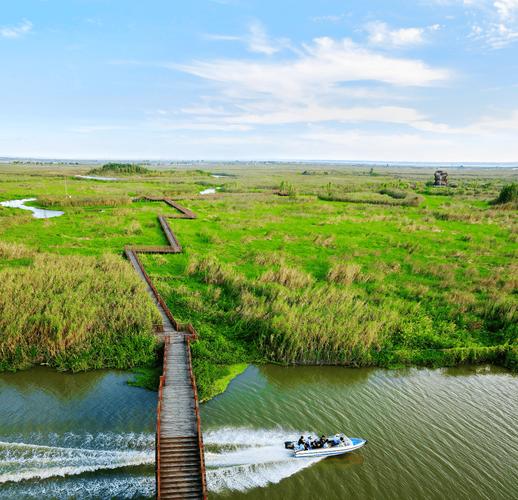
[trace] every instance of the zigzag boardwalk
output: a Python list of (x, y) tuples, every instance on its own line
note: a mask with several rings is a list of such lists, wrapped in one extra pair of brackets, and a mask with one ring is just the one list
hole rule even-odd
[[(176, 321), (145, 271), (137, 253), (179, 253), (183, 250), (164, 216), (158, 217), (170, 247), (126, 247), (125, 253), (138, 274), (145, 283), (162, 317), (162, 324), (156, 331), (164, 341), (164, 357), (163, 374), (160, 380), (157, 420), (156, 451), (157, 499), (207, 499), (203, 450), (197, 394), (191, 363), (190, 342), (196, 333), (192, 325), (182, 325)], [(145, 197), (151, 201), (163, 201), (180, 212), (179, 218), (196, 218), (194, 213), (171, 200)]]

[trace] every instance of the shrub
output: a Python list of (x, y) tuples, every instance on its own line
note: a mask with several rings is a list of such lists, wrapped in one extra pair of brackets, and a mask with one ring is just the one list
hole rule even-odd
[(107, 163), (101, 167), (93, 169), (88, 172), (89, 175), (100, 175), (109, 173), (111, 174), (113, 173), (129, 175), (134, 174), (146, 174), (154, 172), (149, 169), (136, 164), (120, 163)]
[(142, 233), (142, 227), (140, 223), (136, 220), (132, 220), (128, 226), (125, 231), (126, 235), (137, 235)]
[(296, 196), (296, 192), (295, 188), (292, 184), (288, 182), (283, 180), (280, 184), (278, 191), (278, 194), (282, 196), (288, 196), (292, 197)]
[(404, 191), (396, 189), (390, 188), (384, 188), (379, 191), (380, 195), (381, 194), (387, 195), (395, 199), (405, 199), (408, 195), (408, 193)]
[(502, 204), (518, 204), (518, 183), (513, 183), (503, 186), (501, 190), (497, 199), (492, 203), (501, 205)]

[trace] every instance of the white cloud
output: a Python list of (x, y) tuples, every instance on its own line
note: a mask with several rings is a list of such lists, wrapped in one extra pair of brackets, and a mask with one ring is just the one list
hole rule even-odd
[(240, 36), (233, 35), (211, 34), (204, 34), (203, 37), (210, 40), (219, 41), (242, 41), (244, 37)]
[(450, 71), (431, 67), (417, 59), (390, 57), (364, 48), (348, 39), (336, 40), (326, 37), (313, 39), (311, 44), (304, 45), (297, 57), (280, 61), (254, 61), (234, 59), (223, 59), (208, 61), (199, 61), (184, 65), (170, 64), (166, 66), (221, 84), (229, 95), (235, 96), (244, 94), (269, 95), (290, 101), (335, 88), (346, 82), (365, 81), (375, 81), (398, 86), (426, 86), (448, 80), (451, 76)]
[(373, 45), (388, 47), (402, 47), (419, 45), (425, 43), (427, 35), (432, 32), (440, 30), (441, 26), (436, 24), (426, 27), (420, 27), (398, 28), (394, 29), (384, 22), (378, 21), (374, 21), (366, 24), (365, 29), (368, 34), (368, 41)]
[(469, 37), (482, 42), (494, 49), (498, 49), (506, 47), (518, 40), (518, 0), (454, 0), (449, 3), (462, 3), (467, 11), (475, 21), (472, 25)]
[(490, 34), (490, 43), (496, 48), (505, 46), (517, 40), (518, 40), (518, 0), (498, 0), (493, 3), (499, 18), (499, 23), (493, 24)]
[[(185, 65), (170, 64), (165, 66), (186, 72), (206, 80), (216, 87), (216, 94), (211, 96), (209, 105), (196, 105), (182, 110), (197, 126), (206, 127), (208, 123), (213, 123), (215, 127), (250, 127), (333, 122), (353, 124), (365, 122), (407, 125), (416, 129), (430, 131), (448, 129), (445, 125), (433, 123), (411, 107), (390, 105), (390, 100), (402, 100), (399, 94), (393, 95), (396, 87), (427, 86), (447, 81), (452, 75), (445, 69), (433, 68), (416, 59), (392, 57), (364, 48), (348, 39), (336, 40), (325, 37), (316, 39), (291, 53), (291, 57), (280, 60), (257, 60), (225, 59), (206, 61), (198, 61)], [(368, 105), (355, 105), (350, 103), (357, 100), (367, 100)], [(374, 88), (365, 82), (375, 83)]]
[(253, 52), (271, 55), (279, 51), (282, 44), (278, 44), (270, 39), (261, 23), (255, 22), (249, 26), (249, 34), (247, 39), (249, 50)]
[(368, 33), (368, 39), (371, 44), (378, 45), (389, 45), (397, 47), (420, 44), (424, 42), (424, 28), (410, 28), (390, 29), (386, 23), (378, 21), (375, 21), (367, 24), (365, 28)]
[(493, 4), (502, 22), (511, 21), (515, 19), (518, 8), (518, 0), (495, 0)]
[(511, 111), (508, 115), (503, 117), (487, 116), (482, 117), (478, 120), (461, 130), (467, 133), (483, 135), (483, 134), (506, 135), (516, 137), (518, 133), (518, 109), (516, 109)]
[(393, 106), (365, 107), (345, 107), (326, 105), (310, 104), (306, 106), (281, 106), (280, 110), (268, 112), (237, 114), (223, 117), (221, 121), (258, 125), (272, 125), (296, 123), (313, 123), (331, 121), (345, 123), (370, 122), (408, 124), (421, 122), (423, 118), (415, 109)]
[(287, 47), (290, 45), (288, 40), (284, 38), (270, 38), (263, 25), (258, 21), (254, 21), (249, 24), (247, 33), (243, 35), (209, 34), (204, 35), (207, 39), (219, 41), (239, 41), (245, 43), (250, 52), (268, 55), (272, 55)]
[(29, 20), (24, 19), (18, 25), (14, 26), (6, 26), (0, 27), (0, 36), (5, 38), (9, 38), (13, 39), (21, 37), (25, 35), (31, 31), (33, 26)]

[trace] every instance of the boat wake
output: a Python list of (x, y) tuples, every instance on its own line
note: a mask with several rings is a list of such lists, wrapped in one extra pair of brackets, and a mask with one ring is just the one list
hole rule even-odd
[[(0, 498), (99, 498), (132, 498), (153, 495), (155, 486), (153, 468), (145, 469), (128, 474), (128, 467), (150, 466), (154, 464), (154, 436), (150, 434), (139, 434), (135, 433), (119, 434), (102, 433), (97, 435), (87, 434), (82, 435), (69, 433), (62, 435), (53, 434), (45, 436), (36, 434), (16, 439), (12, 436), (0, 440)], [(106, 475), (104, 471), (111, 471), (111, 475)]]
[(289, 450), (284, 449), (284, 442), (289, 436), (294, 437), (301, 434), (309, 434), (290, 431), (273, 430), (255, 430), (243, 428), (225, 428), (204, 433), (205, 455), (208, 489), (214, 492), (221, 492), (226, 490), (243, 491), (279, 482), (320, 461), (322, 457), (303, 459), (294, 458)]
[[(152, 498), (155, 491), (154, 466), (154, 434), (119, 433), (44, 435), (35, 433), (31, 435), (0, 437), (0, 498), (52, 498), (63, 499), (72, 497), (79, 499), (102, 498)], [(277, 483), (318, 462), (322, 458), (295, 459), (289, 450), (284, 449), (284, 441), (289, 437), (295, 438), (299, 434), (293, 431), (271, 430), (255, 430), (243, 428), (223, 428), (204, 433), (205, 454), (208, 487), (211, 492), (242, 491)]]
[(44, 479), (56, 476), (64, 476), (73, 475), (96, 471), (100, 469), (116, 469), (122, 467), (135, 466), (154, 463), (154, 454), (146, 451), (93, 450), (80, 448), (62, 448), (21, 443), (10, 443), (0, 442), (0, 484), (11, 481), (19, 481), (31, 479)]

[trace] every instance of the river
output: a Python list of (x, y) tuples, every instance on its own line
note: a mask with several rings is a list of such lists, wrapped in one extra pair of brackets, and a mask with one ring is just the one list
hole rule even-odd
[[(481, 366), (434, 370), (422, 369), (393, 370), (302, 367), (252, 366), (230, 384), (228, 391), (201, 407), (210, 498), (219, 500), (300, 499), (507, 499), (518, 499), (518, 377), (498, 368)], [(156, 394), (126, 385), (129, 374), (107, 371), (69, 376), (40, 368), (16, 374), (0, 374), (0, 498), (150, 498), (153, 493), (153, 440)], [(282, 446), (284, 439), (297, 438), (300, 433), (332, 433), (339, 431), (368, 439), (367, 447), (350, 455), (322, 460), (292, 458)]]

